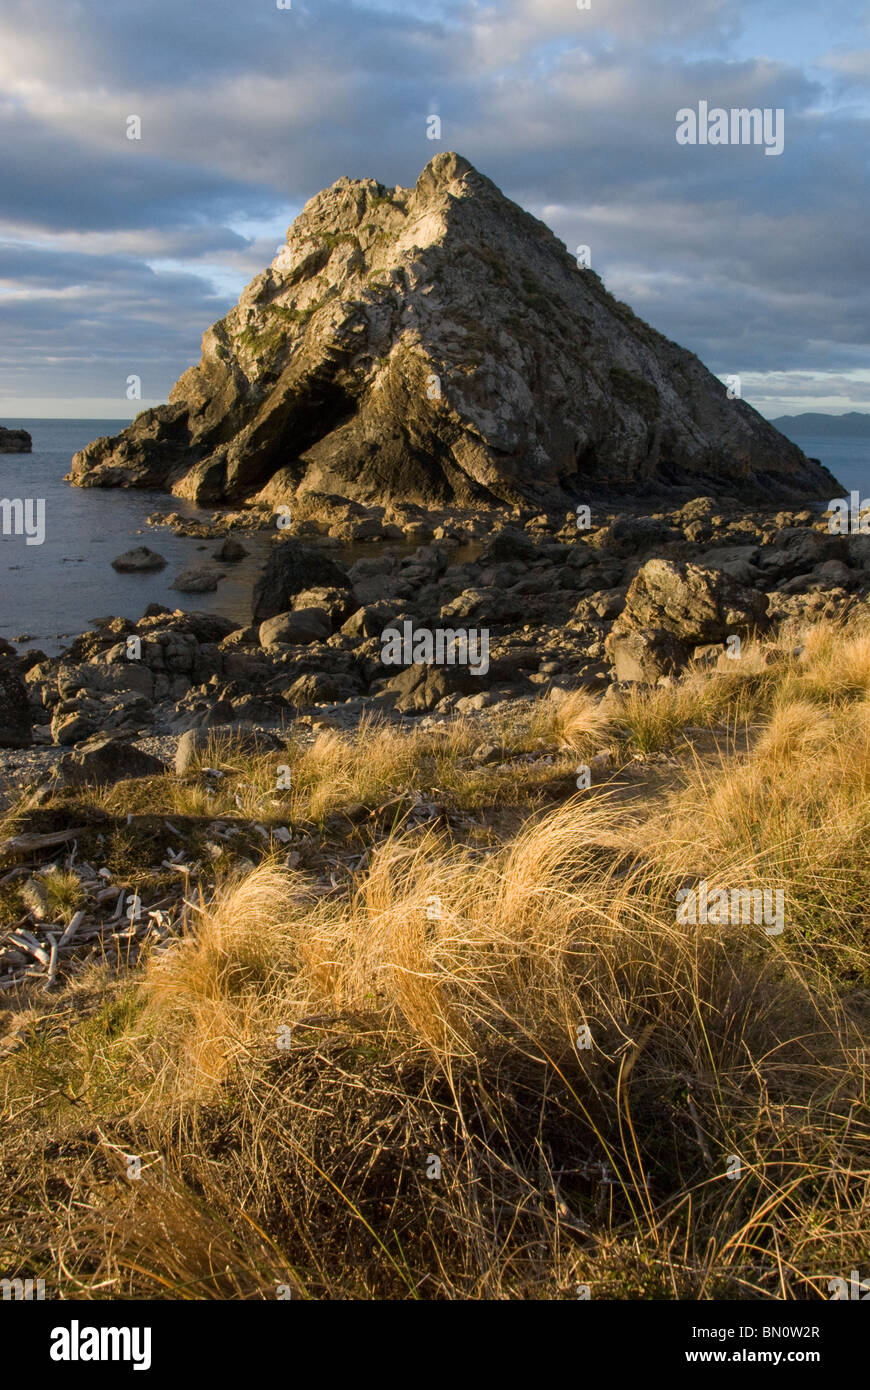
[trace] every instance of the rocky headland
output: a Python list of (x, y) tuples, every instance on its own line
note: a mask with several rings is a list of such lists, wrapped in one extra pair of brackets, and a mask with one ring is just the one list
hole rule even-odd
[(444, 152), (430, 161), (412, 189), (344, 178), (306, 203), (274, 262), (253, 280), (232, 310), (203, 336), (201, 361), (178, 380), (166, 405), (144, 411), (119, 436), (100, 438), (73, 457), (70, 479), (81, 487), (162, 488), (205, 505), (250, 502), (273, 505), (334, 496), (367, 504), (553, 507), (598, 496), (726, 495), (776, 507), (833, 496), (837, 486), (830, 475), (713, 376), (694, 355), (662, 336), (606, 291), (596, 272), (579, 264), (546, 226), (516, 205), (459, 155)]
[[(160, 488), (219, 509), (211, 523), (171, 515), (148, 520), (217, 543), (211, 561), (178, 577), (172, 587), (195, 593), (215, 590), (225, 563), (245, 553), (235, 533), (271, 531), (274, 549), (253, 596), (250, 625), (241, 628), (213, 615), (149, 608), (139, 622), (107, 618), (54, 660), (6, 651), (0, 744), (72, 750), (96, 738), (170, 737), (194, 726), (280, 726), (299, 718), (353, 724), (369, 706), (391, 718), (470, 711), (555, 686), (605, 692), (629, 683), (672, 682), (692, 661), (732, 661), (731, 639), (777, 630), (785, 620), (845, 612), (866, 597), (870, 583), (870, 537), (830, 534), (824, 510), (841, 485), (682, 349), (638, 319), (541, 224), (456, 154), (441, 154), (424, 169), (413, 189), (343, 178), (306, 204), (275, 261), (249, 284), (236, 307), (204, 335), (202, 360), (179, 379), (167, 405), (143, 412), (121, 435), (96, 440), (73, 458), (70, 480), (83, 487)], [(457, 665), (383, 664), (382, 633), (407, 622), (419, 627), (487, 631), (491, 655), (486, 672)], [(143, 546), (113, 562), (128, 572), (162, 566), (161, 555)]]
[[(674, 680), (693, 661), (733, 660), (728, 641), (776, 629), (787, 619), (845, 611), (866, 597), (870, 580), (870, 537), (830, 534), (823, 508), (841, 489), (833, 476), (727, 390), (693, 355), (664, 338), (609, 294), (594, 271), (577, 263), (553, 234), (455, 153), (433, 158), (410, 190), (343, 178), (306, 204), (275, 261), (248, 286), (234, 309), (203, 336), (203, 359), (177, 382), (167, 405), (143, 412), (119, 437), (98, 439), (73, 458), (70, 481), (84, 487), (160, 488), (221, 509), (210, 523), (171, 516), (148, 519), (217, 543), (209, 563), (178, 576), (173, 587), (189, 593), (214, 591), (226, 565), (246, 552), (234, 532), (271, 530), (274, 548), (253, 596), (250, 624), (241, 628), (217, 616), (149, 607), (138, 622), (108, 617), (56, 659), (4, 651), (0, 745), (73, 750), (103, 737), (134, 739), (226, 724), (278, 727), (302, 716), (352, 725), (369, 706), (391, 717), (465, 712), (553, 686), (594, 690)], [(383, 632), (406, 623), (429, 630), (486, 630), (491, 655), (485, 672), (459, 664), (383, 664)], [(141, 547), (113, 561), (118, 570), (147, 572), (164, 564), (158, 552)]]

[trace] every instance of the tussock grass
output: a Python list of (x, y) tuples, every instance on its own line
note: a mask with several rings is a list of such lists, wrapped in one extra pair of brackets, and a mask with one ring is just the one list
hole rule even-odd
[(567, 693), (561, 700), (543, 699), (536, 702), (530, 723), (531, 736), (566, 747), (578, 754), (597, 751), (610, 733), (612, 725), (611, 717), (601, 703), (589, 691), (582, 689)]
[(83, 905), (84, 897), (78, 876), (72, 872), (51, 868), (41, 878), (41, 883), (45, 891), (48, 909), (51, 920), (69, 922), (79, 908)]
[[(135, 1034), (143, 1064), (140, 1148), (183, 1156), (173, 1179), (173, 1213), (190, 1212), (195, 1246), (212, 1227), (245, 1249), (243, 1296), (270, 1297), (276, 1282), (298, 1280), (308, 1296), (560, 1296), (578, 1279), (613, 1294), (650, 1275), (651, 1263), (676, 1296), (747, 1292), (742, 1264), (768, 1255), (767, 1294), (805, 1295), (855, 1254), (866, 1234), (866, 1118), (858, 1108), (868, 1081), (857, 1028), (820, 971), (796, 968), (785, 951), (756, 932), (681, 926), (674, 921), (672, 880), (655, 863), (601, 849), (598, 836), (612, 831), (610, 806), (579, 801), (538, 821), (501, 852), (478, 859), (438, 841), (388, 840), (351, 898), (312, 905), (296, 878), (266, 865), (201, 911), (194, 935), (149, 968)], [(156, 1191), (122, 1220), (113, 1206), (110, 1272), (120, 1283), (163, 1252), (166, 1211)], [(176, 1296), (191, 1292), (174, 1235), (147, 1288), (167, 1277)], [(269, 1234), (271, 1261), (264, 1276), (260, 1239), (248, 1250), (246, 1220)], [(617, 1248), (628, 1272), (597, 1271), (595, 1252)], [(227, 1296), (213, 1269), (197, 1292)], [(739, 1184), (726, 1177), (732, 1154), (745, 1168)], [(442, 1179), (425, 1178), (431, 1155), (442, 1162)], [(208, 1201), (196, 1196), (209, 1166)], [(338, 1231), (355, 1258), (340, 1257)]]
[[(101, 794), (104, 808), (144, 807), (328, 826), (335, 812), (422, 795), (465, 806), (529, 803), (525, 822), (501, 840), (387, 819), (330, 889), (315, 871), (267, 855), (251, 873), (231, 873), (199, 898), (186, 935), (151, 955), (141, 972), (113, 978), (94, 965), (35, 1015), (21, 1045), (0, 1062), (0, 1151), (8, 1177), (10, 1218), (0, 1227), (0, 1260), (83, 1297), (305, 1298), (572, 1298), (584, 1282), (598, 1298), (826, 1298), (828, 1279), (866, 1265), (870, 1244), (868, 1136), (868, 914), (870, 819), (870, 645), (863, 627), (827, 628), (745, 648), (738, 670), (692, 671), (680, 682), (599, 705), (586, 692), (498, 713), (490, 727), (503, 761), (480, 768), (472, 760), (481, 732), (470, 720), (409, 733), (367, 723), (355, 738), (330, 730), (262, 758), (215, 740), (202, 765), (224, 771), (205, 803), (207, 772), (134, 784)], [(615, 784), (535, 807), (541, 758), (557, 774), (606, 742), (653, 757), (666, 748), (680, 759), (665, 793), (627, 808)], [(760, 925), (678, 921), (676, 890), (705, 877), (712, 886), (782, 888), (786, 929), (772, 937)], [(142, 1179), (124, 1177), (128, 1154), (142, 1155)], [(291, 788), (275, 787), (276, 763), (291, 766)]]
[(870, 841), (870, 701), (863, 699), (846, 706), (821, 707), (810, 700), (780, 698), (764, 721), (749, 754), (739, 759), (723, 753), (703, 766), (696, 763), (665, 814), (648, 825), (648, 837), (662, 861), (687, 873), (712, 864), (734, 885), (782, 888), (787, 902), (788, 942), (805, 960), (810, 954), (845, 981), (868, 982), (870, 868), (866, 848)]
[[(488, 804), (522, 804), (539, 785), (570, 772), (575, 763), (574, 748), (597, 748), (607, 721), (597, 714), (590, 696), (570, 697), (568, 711), (545, 699), (526, 707), (522, 717), (511, 711), (495, 711), (491, 723), (493, 736), (504, 749), (505, 764), (499, 767), (468, 765), (482, 737), (472, 720), (457, 718), (445, 726), (402, 730), (369, 716), (351, 733), (333, 729), (321, 730), (311, 743), (291, 738), (284, 749), (257, 755), (240, 752), (237, 742), (225, 733), (213, 735), (184, 780), (169, 775), (121, 783), (93, 794), (94, 803), (115, 816), (150, 814), (192, 817), (207, 821), (223, 818), (256, 820), (266, 826), (289, 823), (323, 828), (331, 817), (362, 808), (374, 810), (391, 801), (412, 803), (415, 794), (443, 801), (460, 810)], [(519, 756), (551, 753), (555, 760), (547, 769), (515, 761)]]

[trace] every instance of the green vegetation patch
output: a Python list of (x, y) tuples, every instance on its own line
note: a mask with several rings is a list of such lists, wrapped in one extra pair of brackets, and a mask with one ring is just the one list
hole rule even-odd
[(609, 374), (612, 388), (617, 398), (637, 411), (647, 419), (653, 419), (659, 415), (661, 406), (658, 390), (643, 378), (623, 368), (616, 367), (611, 369)]

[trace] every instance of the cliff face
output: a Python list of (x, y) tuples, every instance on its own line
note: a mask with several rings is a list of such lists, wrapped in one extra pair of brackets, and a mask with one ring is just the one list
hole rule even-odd
[(430, 161), (412, 190), (343, 178), (306, 204), (275, 261), (249, 284), (235, 308), (203, 336), (201, 362), (179, 378), (167, 405), (143, 412), (121, 435), (97, 440), (74, 457), (70, 479), (80, 486), (158, 487), (205, 504), (257, 498), (272, 503), (315, 491), (368, 502), (512, 502), (580, 498), (600, 488), (652, 493), (669, 484), (751, 498), (832, 497), (838, 484), (743, 401), (727, 399), (725, 388), (693, 355), (664, 338), (609, 295), (593, 271), (580, 268), (548, 228), (515, 205), (461, 157), (447, 152)]

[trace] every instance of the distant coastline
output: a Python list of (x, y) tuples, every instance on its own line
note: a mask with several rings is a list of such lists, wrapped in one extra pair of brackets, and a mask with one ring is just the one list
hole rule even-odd
[(870, 413), (865, 413), (852, 411), (841, 415), (833, 415), (817, 412), (807, 412), (792, 416), (784, 416), (771, 419), (770, 424), (789, 437), (870, 438)]

